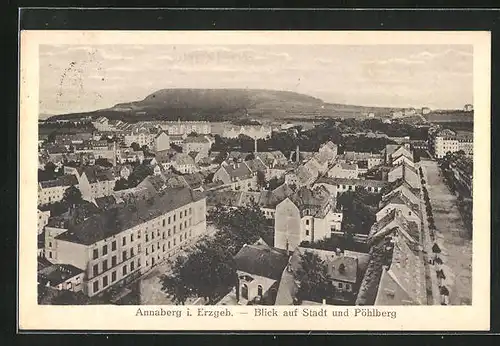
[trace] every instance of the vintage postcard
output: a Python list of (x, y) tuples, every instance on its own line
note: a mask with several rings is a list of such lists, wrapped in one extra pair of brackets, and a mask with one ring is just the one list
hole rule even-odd
[(376, 331), (489, 330), (490, 310), (490, 32), (365, 32), (287, 31), (261, 32), (203, 31), (197, 32), (23, 31), (20, 42), (20, 61), (19, 330), (121, 330), (186, 331), (201, 330)]

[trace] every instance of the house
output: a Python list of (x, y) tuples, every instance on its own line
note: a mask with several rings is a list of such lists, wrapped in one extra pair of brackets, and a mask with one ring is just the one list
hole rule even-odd
[(183, 153), (196, 152), (205, 153), (207, 156), (213, 143), (208, 136), (204, 135), (198, 135), (196, 136), (187, 136), (184, 141), (182, 145), (182, 149)]
[(404, 163), (394, 167), (388, 172), (387, 177), (388, 182), (393, 182), (399, 179), (403, 179), (413, 189), (420, 189), (421, 185), (420, 183), (420, 179), (417, 172), (413, 167)]
[(398, 157), (402, 153), (413, 160), (413, 155), (410, 151), (410, 143), (406, 143), (401, 145), (399, 144), (387, 144), (385, 149), (382, 150), (382, 154), (384, 155), (385, 161), (387, 164), (391, 164), (394, 157)]
[(253, 189), (257, 189), (257, 181), (256, 177), (250, 169), (245, 162), (238, 162), (228, 163), (226, 160), (214, 174), (213, 181), (215, 182), (219, 181), (226, 185), (230, 185), (232, 189), (237, 191), (240, 190), (247, 191)]
[(92, 121), (92, 125), (99, 131), (110, 131), (109, 120), (108, 118), (104, 117), (100, 116), (102, 117), (98, 117), (96, 120)]
[(87, 166), (85, 167), (81, 167), (77, 169), (78, 173), (76, 176), (78, 180), (78, 185), (84, 200), (91, 202), (96, 198), (112, 195), (116, 180), (112, 171), (113, 170), (102, 169), (95, 166)]
[(342, 211), (336, 210), (336, 200), (325, 187), (320, 187), (313, 189), (302, 187), (292, 195), (286, 198), (276, 206), (275, 221), (275, 225), (274, 246), (280, 249), (284, 249), (288, 251), (292, 251), (303, 241), (313, 242), (330, 237), (332, 231), (340, 230), (342, 219)]
[(50, 217), (50, 210), (44, 211), (43, 211), (39, 209), (37, 210), (38, 230), (38, 234), (41, 234), (43, 231), (46, 224), (47, 224)]
[(73, 186), (78, 186), (79, 188), (79, 183), (75, 176), (70, 174), (71, 175), (64, 175), (54, 180), (47, 181), (43, 181), (38, 183), (38, 205), (43, 205), (58, 202), (62, 200), (65, 192), (68, 187)]
[[(369, 255), (357, 252), (337, 249), (336, 251), (321, 250), (302, 247), (297, 247), (290, 258), (281, 278), (275, 305), (296, 305), (301, 303), (296, 296), (300, 283), (295, 277), (295, 274), (302, 269), (302, 256), (307, 253), (311, 253), (318, 256), (328, 268), (328, 274), (331, 279), (332, 289), (335, 293), (335, 302), (353, 303), (364, 272), (369, 262)], [(309, 301), (318, 302), (314, 297), (308, 297)]]
[(281, 203), (284, 199), (293, 195), (294, 191), (288, 184), (285, 183), (270, 191), (261, 191), (258, 203), (260, 205), (261, 209), (265, 216), (269, 219), (275, 219), (276, 207), (279, 203)]
[(263, 173), (265, 177), (269, 177), (268, 169), (264, 163), (258, 158), (254, 159), (245, 161), (245, 163), (254, 175), (256, 175), (259, 171)]
[(418, 189), (414, 189), (403, 179), (399, 179), (391, 183), (387, 186), (382, 193), (381, 205), (391, 199), (395, 194), (401, 193), (413, 204), (418, 205), (421, 201), (420, 196), (420, 192)]
[(397, 156), (393, 156), (392, 158), (392, 162), (391, 162), (393, 166), (402, 165), (400, 164), (405, 164), (412, 167), (416, 167), (415, 166), (413, 159), (413, 155), (409, 156), (403, 153), (402, 153)]
[(234, 290), (221, 300), (217, 305), (274, 305), (282, 273), (288, 262), (288, 258), (284, 252), (271, 247), (261, 240), (253, 244), (244, 245), (234, 257), (235, 266), (237, 270), (238, 282)]
[(394, 209), (373, 224), (368, 235), (368, 243), (372, 245), (377, 243), (395, 233), (401, 235), (411, 249), (415, 251), (419, 251), (421, 243), (420, 223), (405, 218), (407, 217), (398, 209)]
[(198, 169), (192, 157), (187, 154), (183, 153), (178, 153), (173, 156), (171, 164), (174, 169), (178, 172), (182, 174), (189, 174), (193, 173), (198, 170)]
[(154, 152), (162, 151), (170, 149), (170, 139), (167, 133), (163, 131), (160, 131), (154, 138), (152, 144), (152, 148)]
[(387, 250), (390, 259), (388, 265), (383, 266), (374, 303), (374, 305), (389, 306), (416, 305), (425, 305), (427, 301), (426, 291), (425, 287), (426, 285), (424, 265), (419, 256), (414, 253), (407, 244), (404, 238), (401, 235), (397, 234), (392, 237)]
[(400, 192), (394, 194), (381, 203), (379, 211), (376, 214), (376, 220), (378, 221), (388, 214), (393, 210), (397, 210), (401, 212), (407, 220), (415, 222), (420, 230), (421, 219), (420, 210), (420, 204), (415, 204), (409, 199), (408, 199), (404, 193), (400, 191)]
[(85, 271), (70, 264), (53, 264), (38, 271), (38, 284), (45, 286), (54, 288), (58, 290), (66, 290), (74, 292), (78, 292), (82, 291)]
[(148, 200), (140, 200), (121, 205), (101, 212), (75, 225), (71, 225), (53, 238), (54, 248), (51, 259), (58, 264), (70, 264), (85, 272), (82, 290), (89, 297), (100, 294), (116, 284), (131, 282), (160, 263), (177, 254), (183, 249), (192, 245), (201, 237), (206, 234), (206, 204), (203, 196), (187, 188), (170, 189)]
[(380, 154), (361, 152), (346, 151), (340, 160), (349, 163), (356, 163), (358, 166), (358, 168), (363, 165), (365, 165), (367, 170), (371, 169), (382, 164), (384, 160), (382, 155)]
[(327, 172), (328, 177), (333, 178), (339, 178), (354, 179), (358, 178), (359, 175), (358, 168), (357, 164), (353, 164), (342, 162), (340, 162), (336, 164)]
[(254, 153), (255, 157), (256, 158), (260, 159), (269, 169), (271, 169), (277, 166), (282, 166), (287, 164), (288, 162), (287, 158), (284, 155), (281, 151), (272, 151), (270, 152), (258, 152)]
[(130, 148), (125, 148), (127, 149), (121, 149), (117, 154), (117, 159), (118, 163), (124, 164), (125, 163), (131, 163), (135, 162), (142, 163), (144, 159), (144, 152), (142, 151), (135, 151)]

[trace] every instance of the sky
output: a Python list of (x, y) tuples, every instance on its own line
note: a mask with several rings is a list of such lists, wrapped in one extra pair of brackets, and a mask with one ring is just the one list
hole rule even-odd
[(58, 114), (89, 111), (111, 107), (117, 103), (137, 101), (160, 89), (167, 88), (250, 88), (284, 90), (297, 92), (320, 98), (325, 102), (388, 107), (429, 107), (433, 109), (461, 109), (466, 103), (473, 103), (473, 53), (471, 45), (375, 45), (356, 46), (336, 45), (188, 45), (105, 45), (39, 45), (40, 82), (39, 114)]

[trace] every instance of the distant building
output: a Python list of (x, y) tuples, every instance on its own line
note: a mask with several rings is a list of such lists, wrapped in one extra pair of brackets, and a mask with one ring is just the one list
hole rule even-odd
[(196, 136), (189, 136), (185, 138), (182, 144), (182, 149), (184, 153), (195, 152), (199, 152), (208, 154), (213, 142), (206, 136), (204, 135), (200, 135)]
[(472, 157), (473, 155), (473, 133), (464, 131), (460, 132), (455, 132), (451, 130), (445, 129), (432, 134), (430, 140), (430, 148), (436, 158), (443, 158), (448, 153), (454, 153), (459, 151), (463, 151), (467, 156)]
[(48, 287), (54, 288), (58, 290), (65, 290), (75, 292), (80, 292), (82, 289), (85, 273), (82, 269), (76, 267), (70, 264), (55, 264), (44, 268), (38, 272), (38, 284)]
[(247, 191), (253, 189), (257, 189), (257, 181), (256, 176), (251, 170), (245, 162), (227, 162), (226, 160), (214, 174), (213, 181), (215, 182), (219, 181), (226, 185), (230, 185), (232, 189), (236, 191), (240, 190)]
[(422, 109), (422, 113), (423, 115), (427, 115), (427, 114), (431, 113), (431, 109), (427, 107), (423, 107)]
[(249, 137), (258, 139), (265, 138), (271, 136), (273, 130), (271, 126), (257, 125), (248, 125), (246, 126), (236, 127), (232, 127), (224, 130), (223, 135), (221, 136), (228, 138), (236, 138), (240, 135), (244, 135)]
[(417, 172), (415, 168), (404, 163), (394, 167), (388, 172), (388, 182), (394, 182), (399, 179), (403, 179), (405, 181), (409, 184), (411, 188), (416, 189), (420, 188), (420, 179)]
[(473, 111), (473, 105), (471, 104), (466, 104), (463, 109), (465, 110), (463, 111), (469, 112)]

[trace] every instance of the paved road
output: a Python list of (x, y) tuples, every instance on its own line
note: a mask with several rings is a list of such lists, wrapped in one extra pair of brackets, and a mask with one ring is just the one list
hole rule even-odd
[(444, 245), (448, 254), (445, 264), (452, 270), (455, 276), (455, 287), (452, 287), (450, 295), (450, 304), (455, 305), (467, 305), (471, 304), (472, 298), (472, 241), (468, 239), (468, 232), (464, 225), (456, 203), (457, 201), (456, 196), (450, 192), (445, 184), (436, 161), (424, 160), (420, 164), (424, 171), (425, 175), (435, 223), (437, 229), (436, 236), (441, 237)]

